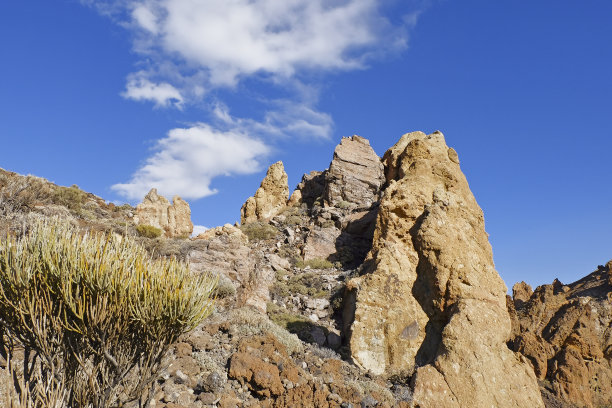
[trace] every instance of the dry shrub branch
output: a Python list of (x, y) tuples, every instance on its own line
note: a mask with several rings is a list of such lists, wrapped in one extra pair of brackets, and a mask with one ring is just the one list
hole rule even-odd
[(195, 328), (212, 310), (212, 293), (217, 281), (209, 275), (192, 276), (185, 264), (173, 259), (152, 260), (144, 249), (128, 239), (119, 240), (111, 235), (81, 234), (71, 226), (58, 220), (38, 221), (21, 239), (8, 238), (0, 243), (0, 324), (5, 359), (13, 361), (17, 351), (23, 349), (23, 362), (20, 370), (13, 369), (14, 376), (13, 385), (21, 400), (27, 397), (27, 406), (44, 407), (41, 383), (62, 398), (66, 407), (118, 407), (130, 402), (146, 407), (153, 391), (152, 386), (162, 367), (164, 357), (170, 345), (182, 334)]

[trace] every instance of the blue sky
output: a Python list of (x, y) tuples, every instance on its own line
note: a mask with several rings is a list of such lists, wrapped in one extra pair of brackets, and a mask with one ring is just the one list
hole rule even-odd
[(435, 0), (427, 1), (393, 0), (238, 0), (231, 2), (224, 0), (24, 0), (0, 2), (0, 167), (25, 174), (34, 174), (64, 185), (75, 184), (110, 201), (136, 202), (153, 184), (168, 196), (178, 193), (191, 202), (193, 223), (210, 227), (238, 220), (240, 205), (256, 190), (269, 163), (284, 161), (292, 190), (306, 171), (326, 169), (340, 137), (356, 134), (366, 137), (380, 156), (406, 132), (442, 130), (449, 145), (457, 150), (470, 185), (484, 212), (498, 270), (509, 286), (520, 279), (536, 286), (556, 278), (570, 283), (612, 258), (611, 164), (612, 140), (612, 4), (608, 1)]

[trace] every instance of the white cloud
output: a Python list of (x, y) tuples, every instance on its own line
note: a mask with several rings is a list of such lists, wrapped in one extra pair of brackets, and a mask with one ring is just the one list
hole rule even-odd
[(193, 237), (197, 237), (198, 235), (203, 233), (209, 229), (208, 227), (200, 225), (194, 225), (193, 227), (193, 231), (191, 235)]
[(183, 103), (183, 98), (178, 89), (168, 83), (154, 83), (143, 77), (144, 73), (138, 73), (129, 77), (125, 90), (122, 94), (123, 97), (139, 101), (150, 101), (155, 102), (155, 107), (161, 107), (174, 106), (180, 109)]
[(205, 71), (207, 79), (206, 87), (233, 85), (241, 78), (261, 73), (290, 79), (299, 70), (343, 70), (363, 67), (371, 52), (405, 47), (407, 39), (406, 31), (400, 26), (393, 26), (380, 10), (385, 2), (377, 0), (123, 0), (80, 0), (94, 6), (102, 13), (111, 16), (133, 31), (136, 51), (142, 54), (154, 64), (169, 59), (176, 60), (184, 72)]
[(129, 182), (112, 185), (112, 189), (128, 199), (139, 200), (154, 186), (161, 194), (167, 196), (179, 195), (187, 199), (196, 199), (213, 194), (217, 191), (211, 188), (212, 179), (220, 175), (250, 174), (260, 170), (260, 160), (270, 152), (269, 147), (260, 140), (246, 134), (239, 130), (219, 131), (201, 122), (189, 128), (179, 128), (171, 130), (166, 137), (157, 143), (156, 152), (146, 160), (145, 164), (134, 173)]
[[(178, 54), (187, 61), (209, 69), (211, 83), (219, 85), (235, 84), (237, 77), (262, 72), (291, 76), (298, 68), (333, 69), (350, 69), (362, 66), (361, 50), (378, 42), (385, 29), (391, 28), (378, 12), (378, 0), (347, 0), (343, 1), (313, 0), (152, 0), (138, 5), (139, 17), (146, 11), (156, 18), (159, 26), (158, 44), (165, 52)], [(136, 23), (148, 29), (151, 18), (136, 18)]]
[(213, 113), (215, 118), (225, 125), (240, 129), (250, 134), (258, 134), (268, 138), (291, 137), (304, 140), (313, 139), (330, 139), (333, 128), (333, 120), (329, 114), (319, 112), (305, 105), (286, 100), (281, 100), (274, 103), (274, 109), (267, 112), (262, 121), (258, 121), (251, 119), (236, 118), (231, 116), (228, 109), (225, 105), (218, 103), (213, 107)]
[(142, 28), (153, 34), (157, 34), (158, 30), (157, 18), (150, 8), (142, 4), (135, 7), (132, 12), (132, 17), (135, 22)]

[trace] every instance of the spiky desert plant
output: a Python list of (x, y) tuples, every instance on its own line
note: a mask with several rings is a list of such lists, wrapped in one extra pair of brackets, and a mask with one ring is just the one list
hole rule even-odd
[(10, 357), (18, 347), (24, 350), (22, 375), (25, 391), (16, 377), (14, 383), (19, 393), (37, 399), (37, 383), (44, 382), (63, 396), (67, 407), (119, 407), (130, 401), (139, 401), (140, 406), (148, 405), (153, 384), (162, 367), (163, 358), (169, 347), (182, 334), (195, 328), (212, 310), (212, 294), (217, 280), (210, 275), (191, 275), (186, 264), (172, 259), (153, 260), (144, 249), (127, 238), (119, 239), (112, 235), (82, 234), (75, 228), (57, 219), (36, 222), (25, 235), (18, 239), (10, 237), (0, 243), (0, 327), (3, 331), (5, 353)]

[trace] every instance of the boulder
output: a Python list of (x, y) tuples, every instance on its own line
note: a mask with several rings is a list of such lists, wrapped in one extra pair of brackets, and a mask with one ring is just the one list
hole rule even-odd
[(286, 207), (289, 198), (288, 177), (284, 169), (283, 163), (279, 161), (270, 166), (265, 177), (261, 183), (254, 196), (248, 198), (241, 209), (241, 223), (244, 224), (261, 220), (266, 220), (276, 215)]
[(306, 261), (314, 259), (328, 259), (337, 252), (336, 245), (336, 241), (340, 235), (341, 231), (334, 227), (320, 228), (322, 227), (314, 227), (308, 234), (303, 250), (303, 259)]
[(178, 196), (174, 196), (172, 205), (165, 197), (158, 194), (156, 189), (152, 188), (144, 198), (142, 203), (137, 205), (134, 220), (137, 225), (150, 225), (160, 229), (164, 232), (164, 237), (185, 237), (190, 235), (193, 231), (193, 225), (191, 221), (191, 211), (188, 203)]
[(343, 137), (340, 144), (335, 149), (332, 161), (325, 175), (325, 199), (330, 205), (335, 206), (342, 202), (355, 204), (360, 208), (368, 208), (378, 201), (380, 190), (384, 182), (384, 169), (379, 157), (372, 148), (367, 139), (355, 135), (351, 137)]
[(420, 131), (403, 136), (384, 156), (387, 186), (380, 201), (372, 248), (366, 259), (361, 276), (348, 282), (349, 297), (346, 301), (345, 318), (352, 322), (350, 329), (350, 347), (353, 361), (375, 374), (392, 375), (413, 375), (414, 403), (423, 408), (448, 406), (493, 407), (544, 407), (531, 364), (508, 349), (506, 341), (510, 335), (511, 326), (506, 304), (506, 287), (494, 267), (491, 248), (484, 227), (484, 217), (459, 166), (458, 154), (446, 145), (443, 135), (439, 131), (427, 136)]

